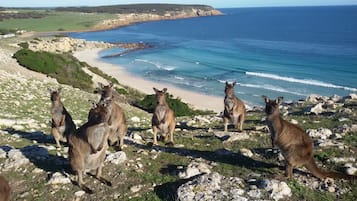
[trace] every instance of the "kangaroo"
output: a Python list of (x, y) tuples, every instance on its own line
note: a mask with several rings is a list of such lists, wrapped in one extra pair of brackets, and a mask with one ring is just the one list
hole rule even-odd
[[(109, 107), (111, 108), (110, 112), (110, 116), (108, 121), (109, 129), (110, 129), (109, 134), (108, 141), (110, 145), (114, 145), (116, 142), (118, 146), (119, 145), (120, 150), (122, 150), (124, 145), (124, 138), (127, 132), (127, 124), (125, 114), (123, 110), (116, 102), (112, 101)], [(102, 102), (108, 100), (113, 100), (113, 82), (108, 85), (103, 85), (102, 83), (98, 83), (100, 88), (101, 93), (101, 97), (99, 102)]]
[(173, 145), (174, 140), (173, 139), (173, 135), (176, 123), (175, 122), (175, 118), (174, 113), (167, 104), (165, 94), (168, 88), (164, 88), (162, 91), (155, 88), (153, 88), (155, 92), (157, 104), (152, 118), (152, 127), (154, 136), (154, 140), (153, 144), (157, 146), (157, 132), (159, 131), (163, 134), (164, 141), (167, 141), (168, 134), (170, 134), (170, 140), (169, 145)]
[(243, 124), (245, 120), (246, 113), (246, 109), (244, 103), (234, 95), (234, 87), (236, 83), (236, 82), (231, 83), (230, 85), (227, 81), (226, 84), (225, 88), (224, 109), (223, 117), (224, 123), (224, 132), (227, 132), (228, 128), (228, 124), (230, 120), (233, 124), (234, 124), (236, 129), (238, 129), (238, 131), (242, 131), (243, 129)]
[(10, 199), (11, 192), (11, 188), (7, 180), (2, 176), (0, 176), (0, 201), (9, 201)]
[(93, 193), (93, 191), (84, 185), (83, 178), (83, 173), (87, 170), (91, 170), (96, 169), (96, 178), (103, 183), (111, 187), (111, 183), (105, 179), (101, 177), (105, 157), (108, 146), (107, 142), (109, 129), (107, 122), (109, 118), (109, 110), (104, 102), (96, 105), (96, 107), (91, 109), (89, 113), (89, 120), (85, 124), (78, 128), (75, 135), (70, 135), (68, 140), (69, 142), (69, 154), (70, 164), (72, 169), (77, 175), (77, 182), (79, 186), (83, 190), (88, 193)]
[(57, 89), (59, 90), (53, 90), (49, 89), (51, 102), (52, 103), (51, 110), (52, 121), (51, 126), (51, 132), (54, 137), (56, 144), (58, 148), (61, 148), (60, 141), (63, 142), (67, 142), (67, 139), (69, 135), (74, 134), (75, 130), (76, 130), (76, 126), (73, 121), (71, 116), (66, 109), (61, 101), (60, 92), (61, 92), (61, 88)]
[(298, 166), (304, 166), (316, 177), (320, 179), (328, 178), (356, 179), (356, 176), (350, 175), (334, 172), (327, 172), (320, 169), (317, 165), (313, 157), (313, 142), (310, 136), (307, 135), (303, 129), (285, 120), (281, 117), (280, 112), (279, 106), (284, 98), (279, 96), (276, 100), (271, 100), (267, 97), (263, 96), (266, 105), (265, 109), (267, 126), (268, 126), (271, 133), (271, 137), (273, 141), (272, 144), (277, 146), (281, 151), (285, 159), (286, 167), (285, 172), (285, 176), (292, 179), (293, 173), (293, 169)]

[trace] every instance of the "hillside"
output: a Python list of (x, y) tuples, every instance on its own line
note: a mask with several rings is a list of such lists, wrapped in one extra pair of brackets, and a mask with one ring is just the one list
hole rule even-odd
[(165, 4), (132, 4), (130, 5), (117, 5), (109, 6), (87, 7), (76, 7), (46, 8), (31, 9), (29, 8), (5, 8), (0, 11), (0, 33), (6, 33), (10, 31), (15, 32), (20, 30), (23, 32), (35, 31), (39, 32), (58, 31), (62, 32), (77, 31), (87, 31), (109, 29), (141, 22), (161, 20), (170, 20), (174, 19), (196, 17), (217, 15), (221, 15), (221, 12), (209, 6), (203, 5), (187, 5)]
[[(177, 118), (174, 147), (169, 147), (160, 142), (159, 146), (152, 147), (147, 145), (154, 140), (151, 131), (151, 114), (125, 103), (120, 103), (126, 114), (129, 129), (125, 142), (125, 148), (121, 153), (110, 147), (102, 174), (113, 183), (112, 188), (102, 184), (89, 175), (84, 176), (85, 184), (96, 191), (93, 195), (86, 194), (70, 182), (76, 177), (69, 172), (67, 147), (57, 151), (53, 138), (50, 133), (50, 104), (48, 88), (52, 89), (63, 88), (62, 100), (78, 126), (85, 122), (90, 106), (89, 100), (99, 100), (99, 95), (77, 89), (67, 85), (63, 85), (52, 79), (19, 66), (12, 56), (20, 47), (16, 45), (26, 39), (13, 38), (0, 41), (0, 103), (2, 107), (0, 114), (0, 174), (9, 179), (12, 189), (12, 200), (252, 200), (256, 199), (277, 200), (357, 200), (357, 183), (353, 181), (334, 180), (328, 179), (321, 181), (312, 176), (303, 168), (296, 169), (293, 180), (286, 180), (283, 176), (283, 158), (279, 152), (271, 149), (270, 136), (264, 122), (265, 112), (260, 108), (249, 111), (243, 132), (237, 133), (231, 126), (228, 133), (223, 133), (223, 123), (219, 114), (195, 116), (186, 116)], [(315, 146), (315, 160), (322, 169), (356, 174), (357, 166), (356, 160), (357, 144), (357, 95), (342, 97), (335, 96), (325, 97), (311, 95), (304, 101), (297, 101), (293, 103), (285, 103), (282, 108), (284, 118), (299, 125), (313, 138)], [(89, 48), (94, 44), (81, 42), (77, 48)], [(38, 44), (31, 44), (37, 47), (45, 47)]]

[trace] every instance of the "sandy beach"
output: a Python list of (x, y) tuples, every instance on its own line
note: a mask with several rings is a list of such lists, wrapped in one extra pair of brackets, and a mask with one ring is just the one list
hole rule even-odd
[[(224, 97), (211, 96), (204, 94), (199, 93), (186, 90), (167, 84), (151, 81), (145, 79), (138, 76), (133, 75), (127, 72), (124, 67), (107, 63), (100, 61), (99, 52), (103, 50), (102, 48), (97, 48), (93, 49), (88, 49), (80, 51), (75, 52), (74, 55), (76, 57), (81, 61), (85, 61), (90, 65), (98, 68), (109, 75), (114, 77), (122, 84), (136, 89), (144, 93), (149, 94), (154, 94), (153, 87), (160, 89), (167, 88), (169, 93), (179, 98), (183, 101), (187, 103), (196, 109), (207, 110), (211, 110), (215, 112), (220, 113), (223, 109), (223, 101)], [(222, 84), (222, 90), (224, 90), (224, 86)]]

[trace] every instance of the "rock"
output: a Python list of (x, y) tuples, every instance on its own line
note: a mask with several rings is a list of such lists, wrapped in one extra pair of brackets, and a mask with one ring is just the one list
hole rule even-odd
[(84, 195), (85, 193), (85, 191), (81, 190), (76, 192), (75, 191), (75, 196), (78, 197), (80, 197)]
[(0, 158), (7, 158), (7, 152), (0, 148)]
[(139, 117), (135, 116), (130, 119), (130, 120), (135, 123), (139, 123), (141, 121)]
[(344, 97), (343, 100), (345, 102), (351, 100), (357, 100), (357, 94), (349, 94), (349, 95)]
[(131, 192), (134, 193), (138, 192), (142, 189), (143, 185), (135, 185), (137, 186), (132, 186), (130, 189)]
[(51, 177), (47, 183), (47, 184), (51, 185), (62, 184), (67, 184), (71, 183), (70, 177), (69, 179), (67, 176), (60, 172), (55, 172), (55, 173), (51, 175)]
[(131, 138), (137, 141), (142, 141), (143, 140), (141, 136), (142, 135), (140, 135), (137, 133), (133, 133), (131, 137), (133, 137)]
[(284, 198), (292, 196), (292, 193), (290, 188), (285, 182), (281, 182), (273, 180), (272, 190), (270, 196), (272, 198), (275, 200), (279, 200)]
[(292, 119), (289, 121), (293, 124), (297, 125), (299, 122), (297, 120), (293, 119)]
[(262, 194), (260, 190), (256, 189), (254, 190), (247, 191), (249, 192), (247, 194), (251, 197), (257, 199), (261, 198)]
[(9, 159), (16, 160), (23, 158), (26, 158), (21, 151), (22, 150), (16, 149), (11, 149), (8, 153), (8, 155), (7, 153)]
[(357, 173), (357, 168), (355, 167), (351, 167), (353, 166), (349, 167), (346, 167), (346, 173), (349, 175), (355, 175), (356, 171)]
[(341, 101), (342, 97), (335, 94), (336, 95), (331, 96), (330, 98), (332, 101), (336, 103), (337, 102)]
[(126, 156), (125, 152), (121, 151), (117, 151), (119, 152), (111, 153), (107, 154), (105, 161), (105, 162), (109, 162), (117, 165), (123, 163), (127, 160), (127, 156)]
[(241, 148), (240, 151), (241, 154), (248, 157), (252, 157), (254, 155), (251, 150), (245, 148)]
[(178, 173), (179, 178), (184, 179), (190, 178), (197, 175), (204, 173), (210, 173), (211, 171), (211, 167), (207, 164), (199, 162), (193, 161), (186, 167), (186, 169)]
[(318, 115), (324, 112), (325, 111), (323, 107), (323, 103), (319, 103), (311, 107), (307, 110), (306, 114), (313, 114)]
[(316, 94), (312, 94), (308, 96), (305, 100), (306, 102), (315, 103), (319, 103), (321, 100), (321, 96)]
[(321, 128), (317, 129), (307, 129), (306, 132), (310, 137), (317, 138), (324, 140), (327, 139), (333, 134), (331, 130), (326, 128)]

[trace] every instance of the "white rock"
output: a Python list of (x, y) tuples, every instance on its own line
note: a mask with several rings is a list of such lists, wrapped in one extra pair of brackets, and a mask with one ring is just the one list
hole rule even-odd
[(297, 125), (299, 122), (297, 120), (293, 119), (292, 118), (290, 122), (293, 124)]
[(75, 191), (75, 196), (78, 197), (80, 197), (84, 195), (85, 193), (85, 191), (81, 190), (76, 192)]
[(333, 134), (331, 130), (326, 128), (320, 128), (318, 129), (307, 129), (306, 132), (310, 137), (319, 138), (323, 140), (327, 139), (328, 138)]
[(7, 158), (7, 152), (2, 149), (0, 149), (0, 158)]
[(16, 160), (21, 158), (25, 158), (25, 157), (21, 151), (22, 150), (16, 149), (11, 149), (8, 153), (8, 155), (7, 153), (9, 159), (11, 159)]
[(105, 162), (109, 162), (117, 165), (123, 163), (127, 160), (127, 156), (126, 156), (125, 152), (121, 151), (117, 151), (119, 152), (111, 153), (107, 154), (105, 161)]
[(245, 148), (241, 148), (240, 150), (241, 154), (248, 157), (252, 157), (254, 155), (251, 150)]
[(292, 194), (290, 187), (284, 182), (273, 182), (272, 191), (270, 195), (270, 197), (274, 199), (275, 200), (279, 200), (288, 197), (290, 197)]
[(142, 189), (143, 185), (135, 185), (137, 186), (132, 186), (130, 189), (131, 192), (134, 193), (138, 192)]
[(261, 199), (262, 194), (260, 190), (256, 189), (257, 190), (251, 190), (247, 193), (250, 197), (259, 199), (260, 197)]
[(194, 161), (187, 166), (185, 170), (182, 171), (178, 173), (179, 178), (184, 178), (184, 179), (188, 178), (204, 173), (211, 173), (211, 167), (207, 164)]
[(139, 117), (135, 116), (131, 118), (131, 121), (135, 123), (139, 123), (141, 121)]
[(61, 184), (67, 184), (71, 183), (70, 177), (69, 179), (67, 176), (63, 175), (63, 173), (57, 172), (55, 172), (51, 177), (47, 183), (48, 184), (52, 185)]
[(315, 105), (308, 109), (306, 113), (309, 114), (313, 114), (318, 115), (324, 112), (326, 110), (322, 107), (323, 105), (323, 103), (319, 103)]
[(357, 172), (357, 168), (353, 167), (349, 167), (346, 169), (346, 173), (349, 175), (353, 175)]

